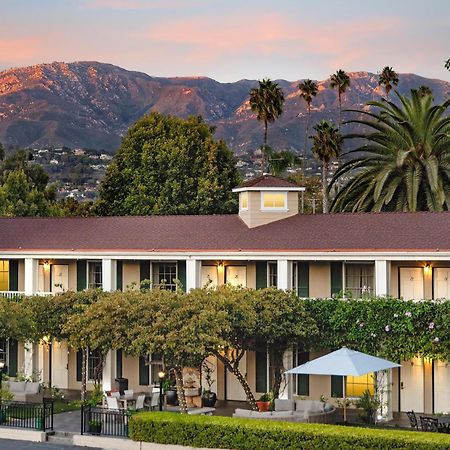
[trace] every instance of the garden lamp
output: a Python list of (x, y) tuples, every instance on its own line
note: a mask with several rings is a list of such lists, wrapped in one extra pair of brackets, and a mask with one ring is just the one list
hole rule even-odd
[(158, 372), (158, 375), (160, 383), (159, 404), (159, 411), (162, 411), (163, 403), (163, 381), (165, 376), (165, 372), (162, 370)]

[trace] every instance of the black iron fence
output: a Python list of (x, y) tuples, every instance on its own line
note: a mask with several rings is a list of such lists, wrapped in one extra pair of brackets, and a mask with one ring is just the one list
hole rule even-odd
[(100, 407), (82, 406), (81, 411), (81, 434), (87, 434), (124, 437), (128, 437), (128, 425), (130, 414), (125, 410), (112, 410)]
[(53, 430), (53, 415), (54, 413), (52, 400), (44, 400), (43, 403), (31, 403), (7, 401), (0, 402), (0, 426), (23, 428), (40, 430), (42, 431)]

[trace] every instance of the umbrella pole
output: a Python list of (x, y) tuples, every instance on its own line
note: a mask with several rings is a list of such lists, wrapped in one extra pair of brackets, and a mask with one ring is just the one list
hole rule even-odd
[(344, 410), (344, 425), (347, 421), (347, 412), (346, 395), (346, 376), (344, 376), (343, 379), (343, 392)]

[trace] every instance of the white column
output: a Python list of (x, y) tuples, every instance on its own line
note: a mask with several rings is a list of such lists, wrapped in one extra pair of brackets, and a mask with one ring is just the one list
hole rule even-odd
[[(292, 375), (282, 374), (282, 380), (280, 388), (280, 392), (279, 399), (292, 399), (294, 394), (294, 376)], [(283, 366), (285, 370), (290, 370), (293, 366), (293, 350), (287, 350), (283, 356)]]
[(192, 289), (198, 288), (200, 285), (200, 283), (201, 261), (197, 260), (186, 260), (186, 285), (185, 289), (187, 293)]
[(390, 274), (390, 262), (386, 260), (375, 260), (375, 294), (378, 296), (385, 296), (389, 295), (390, 289), (389, 290)]
[(31, 258), (26, 258), (24, 268), (25, 276), (24, 285), (25, 295), (34, 295), (37, 290), (38, 266), (38, 260)]
[(24, 345), (24, 363), (23, 372), (26, 377), (31, 377), (34, 368), (33, 365), (33, 343), (29, 342), (25, 342)]
[(102, 259), (102, 286), (103, 290), (108, 292), (117, 290), (117, 261), (112, 259)]
[(292, 262), (287, 260), (277, 260), (277, 285), (278, 289), (285, 290), (290, 290), (292, 287)]
[(116, 368), (115, 351), (110, 350), (104, 360), (102, 375), (102, 387), (104, 391), (110, 391), (114, 385), (114, 381), (116, 373)]

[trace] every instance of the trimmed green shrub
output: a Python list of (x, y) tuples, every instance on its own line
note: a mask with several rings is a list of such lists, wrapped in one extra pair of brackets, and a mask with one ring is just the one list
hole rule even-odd
[(164, 412), (148, 412), (135, 415), (130, 418), (130, 436), (134, 441), (138, 441), (199, 447), (245, 450), (344, 449), (354, 450), (373, 449), (385, 450), (396, 449), (450, 449), (450, 435), (409, 431), (361, 428), (330, 425), (277, 422), (254, 419), (243, 419), (213, 416), (193, 416)]

